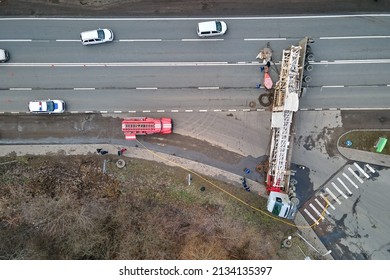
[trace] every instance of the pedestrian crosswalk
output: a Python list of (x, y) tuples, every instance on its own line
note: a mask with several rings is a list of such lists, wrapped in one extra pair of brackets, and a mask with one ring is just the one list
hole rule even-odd
[(355, 162), (340, 173), (340, 176), (336, 175), (329, 183), (327, 183), (321, 192), (304, 205), (303, 211), (308, 221), (311, 221), (317, 225), (326, 218), (326, 215), (331, 215), (334, 210), (346, 200), (354, 194), (364, 182), (372, 177), (377, 172), (373, 167), (368, 164), (364, 164)]

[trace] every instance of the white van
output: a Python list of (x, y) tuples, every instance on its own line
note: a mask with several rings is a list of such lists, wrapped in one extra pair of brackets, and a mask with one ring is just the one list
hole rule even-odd
[(102, 29), (100, 28), (95, 30), (85, 31), (80, 34), (80, 38), (83, 45), (91, 45), (109, 42), (113, 41), (114, 37), (112, 30), (108, 29)]
[(208, 21), (206, 22), (202, 22), (198, 23), (197, 29), (197, 33), (199, 37), (205, 37), (222, 35), (226, 33), (227, 29), (227, 25), (225, 22), (221, 21)]
[(9, 60), (10, 56), (8, 51), (3, 49), (0, 49), (0, 62), (5, 62)]

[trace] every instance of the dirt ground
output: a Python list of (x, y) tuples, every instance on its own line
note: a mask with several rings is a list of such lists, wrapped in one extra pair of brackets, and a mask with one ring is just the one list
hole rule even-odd
[(89, 17), (104, 16), (108, 17), (119, 16), (127, 17), (130, 16), (150, 16), (154, 17), (165, 16), (256, 16), (299, 14), (366, 13), (382, 12), (390, 11), (390, 1), (386, 0), (271, 0), (216, 0), (212, 1), (204, 0), (0, 0), (0, 16), (84, 16)]
[[(74, 156), (8, 157), (0, 159), (0, 259), (100, 259), (104, 260), (125, 259), (152, 259), (156, 260), (173, 259), (205, 260), (210, 259), (302, 259), (311, 252), (305, 243), (294, 235), (297, 229), (283, 223), (276, 223), (269, 218), (226, 195), (221, 189), (256, 207), (264, 208), (265, 199), (244, 189), (208, 178), (204, 180), (194, 177), (189, 187), (186, 178), (187, 172), (179, 168), (162, 165), (154, 162), (136, 159), (123, 158), (126, 164), (124, 168), (118, 168), (116, 163), (120, 157), (115, 155), (101, 155)], [(291, 248), (282, 248), (281, 243), (290, 235), (294, 236)]]

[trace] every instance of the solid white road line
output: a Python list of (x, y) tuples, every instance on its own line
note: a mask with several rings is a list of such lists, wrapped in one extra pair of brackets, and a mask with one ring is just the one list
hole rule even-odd
[(324, 212), (325, 210), (326, 214), (330, 215), (329, 211), (325, 208), (325, 206), (321, 204), (319, 200), (316, 198), (315, 199), (316, 203), (323, 209)]
[(74, 90), (95, 90), (95, 88), (74, 88)]
[(10, 88), (8, 89), (12, 91), (25, 90), (29, 90), (29, 91), (33, 89), (31, 88)]
[(320, 37), (320, 39), (327, 40), (331, 40), (354, 39), (386, 39), (390, 38), (390, 36), (384, 35), (371, 35), (367, 36), (353, 36), (335, 37)]
[(371, 177), (358, 165), (355, 161), (354, 164), (363, 175), (368, 179)]
[(377, 172), (368, 164), (364, 165), (373, 173)]
[(244, 38), (244, 41), (274, 41), (287, 40), (287, 38)]
[(362, 184), (363, 184), (363, 181), (349, 166), (348, 170), (351, 171), (349, 172), (353, 174), (358, 181)]
[(324, 201), (328, 203), (326, 204), (334, 210), (336, 209), (330, 202), (328, 198), (326, 198), (321, 192), (320, 195), (324, 200)]
[(117, 41), (124, 42), (159, 42), (163, 40), (161, 39), (121, 39)]
[(329, 189), (329, 188), (324, 189), (327, 191), (338, 204), (341, 205), (341, 203), (338, 199)]
[(337, 179), (340, 183), (347, 191), (351, 196), (352, 194), (352, 192), (350, 190), (340, 178), (337, 178)]
[(317, 209), (310, 203), (309, 205), (318, 216), (321, 217), (322, 221), (323, 220), (325, 219)]
[(345, 178), (357, 189), (360, 188), (351, 180), (353, 179), (350, 179), (348, 175), (344, 173), (342, 173)]
[(319, 225), (319, 222), (313, 217), (309, 211), (305, 208), (304, 211), (313, 221), (313, 223), (314, 221), (316, 225)]
[(346, 199), (348, 199), (348, 198), (337, 186), (334, 182), (331, 182), (332, 186)]

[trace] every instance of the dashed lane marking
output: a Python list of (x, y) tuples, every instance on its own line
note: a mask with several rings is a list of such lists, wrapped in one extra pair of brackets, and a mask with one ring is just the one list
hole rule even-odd
[(321, 217), (322, 221), (323, 220), (325, 219), (317, 209), (310, 203), (309, 205), (318, 216)]
[(313, 217), (309, 211), (305, 208), (304, 211), (312, 220), (314, 222), (315, 222), (316, 225), (319, 225), (319, 222)]
[(341, 205), (341, 203), (335, 195), (331, 192), (329, 188), (324, 189), (327, 191), (338, 204)]
[(340, 178), (337, 178), (337, 179), (340, 183), (347, 191), (351, 196), (352, 194), (352, 192), (350, 190)]
[(354, 164), (363, 175), (368, 179), (371, 177), (358, 165), (355, 161)]
[(364, 165), (373, 173), (377, 172), (368, 164)]
[(358, 181), (362, 184), (363, 184), (363, 181), (349, 166), (348, 170), (351, 171), (349, 172), (353, 174)]
[(319, 200), (316, 198), (315, 199), (316, 203), (322, 208), (322, 210), (326, 212), (326, 214), (330, 215), (329, 211), (325, 208), (325, 206), (321, 204)]
[(329, 208), (330, 206), (333, 210), (337, 209), (329, 202), (329, 199), (325, 198), (325, 197), (321, 192), (320, 195), (324, 200), (324, 201), (328, 201), (329, 205)]
[(337, 186), (334, 182), (331, 182), (332, 186), (346, 199), (348, 199), (348, 198)]
[(353, 179), (350, 179), (348, 175), (343, 172), (342, 174), (356, 189), (360, 188), (351, 180)]

